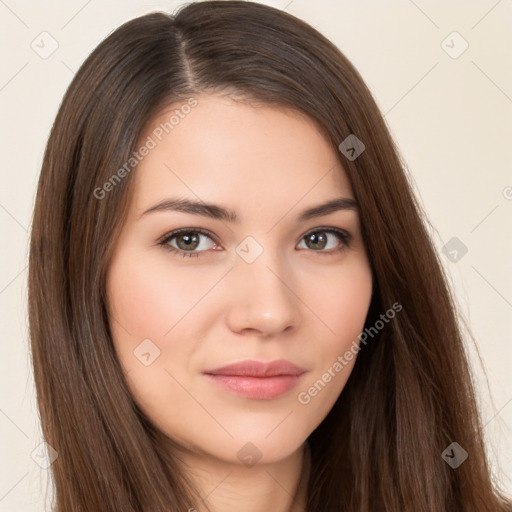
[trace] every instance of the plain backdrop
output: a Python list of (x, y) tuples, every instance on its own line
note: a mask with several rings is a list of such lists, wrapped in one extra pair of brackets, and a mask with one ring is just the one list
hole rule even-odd
[[(509, 321), (512, 314), (511, 242), (512, 196), (511, 150), (512, 140), (512, 2), (508, 0), (449, 1), (403, 0), (382, 1), (288, 0), (265, 2), (305, 20), (333, 41), (360, 71), (382, 111), (412, 177), (417, 194), (433, 227), (432, 237), (450, 275), (461, 313), (472, 329), (490, 382), (488, 386), (473, 343), (467, 340), (479, 394), (486, 439), (497, 479), (512, 495), (512, 340)], [(64, 92), (81, 64), (98, 43), (123, 22), (157, 9), (172, 13), (183, 2), (138, 0), (102, 2), (97, 0), (45, 1), (1, 0), (0, 5), (0, 32), (2, 64), (0, 69), (1, 159), (0, 225), (2, 230), (0, 287), (1, 327), (0, 388), (0, 511), (33, 512), (45, 511), (45, 495), (49, 470), (44, 468), (39, 451), (42, 440), (36, 407), (29, 355), (26, 303), (27, 251), (34, 197), (47, 137)]]

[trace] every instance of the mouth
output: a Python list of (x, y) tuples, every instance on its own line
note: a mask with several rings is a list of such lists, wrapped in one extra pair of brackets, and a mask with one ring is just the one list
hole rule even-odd
[(279, 360), (269, 363), (254, 361), (246, 361), (204, 371), (203, 374), (221, 389), (243, 396), (247, 398), (268, 400), (277, 398), (292, 390), (298, 383), (306, 372), (306, 370), (286, 360)]

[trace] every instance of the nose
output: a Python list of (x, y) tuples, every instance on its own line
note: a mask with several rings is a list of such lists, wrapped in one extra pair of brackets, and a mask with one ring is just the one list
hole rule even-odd
[(287, 330), (291, 331), (298, 328), (301, 320), (300, 309), (301, 302), (294, 289), (298, 287), (297, 281), (289, 270), (279, 263), (278, 258), (272, 258), (268, 256), (269, 251), (264, 251), (260, 257), (251, 264), (239, 259), (234, 269), (229, 274), (227, 286), (233, 292), (227, 319), (230, 329), (237, 333), (250, 333), (266, 337), (276, 336)]

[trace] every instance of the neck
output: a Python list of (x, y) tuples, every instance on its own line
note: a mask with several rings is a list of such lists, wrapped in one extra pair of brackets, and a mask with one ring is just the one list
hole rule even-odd
[(242, 509), (246, 512), (266, 512), (270, 509), (274, 512), (305, 512), (307, 500), (307, 486), (310, 470), (310, 449), (307, 441), (289, 456), (273, 463), (259, 464), (249, 467), (229, 461), (222, 460), (191, 451), (184, 452), (181, 457), (188, 467), (192, 479), (203, 501), (194, 505), (188, 510), (200, 512), (206, 512), (208, 507), (210, 512), (238, 512)]

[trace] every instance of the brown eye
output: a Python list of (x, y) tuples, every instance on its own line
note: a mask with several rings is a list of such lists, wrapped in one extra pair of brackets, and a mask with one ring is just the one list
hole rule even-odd
[(306, 248), (310, 249), (315, 252), (330, 254), (341, 251), (342, 250), (349, 245), (350, 235), (340, 230), (331, 228), (327, 229), (317, 229), (303, 236), (302, 242), (303, 240), (306, 244)]
[(198, 235), (192, 232), (191, 233), (187, 233), (176, 235), (175, 237), (177, 245), (180, 250), (193, 250), (197, 248), (199, 244), (200, 240)]
[(327, 244), (328, 238), (325, 233), (319, 232), (319, 235), (318, 232), (306, 236), (305, 239), (308, 246), (313, 249), (320, 249), (320, 250), (324, 249)]
[[(201, 252), (204, 252), (216, 245), (211, 236), (208, 232), (198, 229), (184, 229), (182, 230), (174, 231), (163, 238), (158, 244), (171, 252), (174, 252), (180, 254), (184, 257), (189, 256), (199, 256)], [(204, 241), (209, 239), (212, 243), (210, 245)]]

